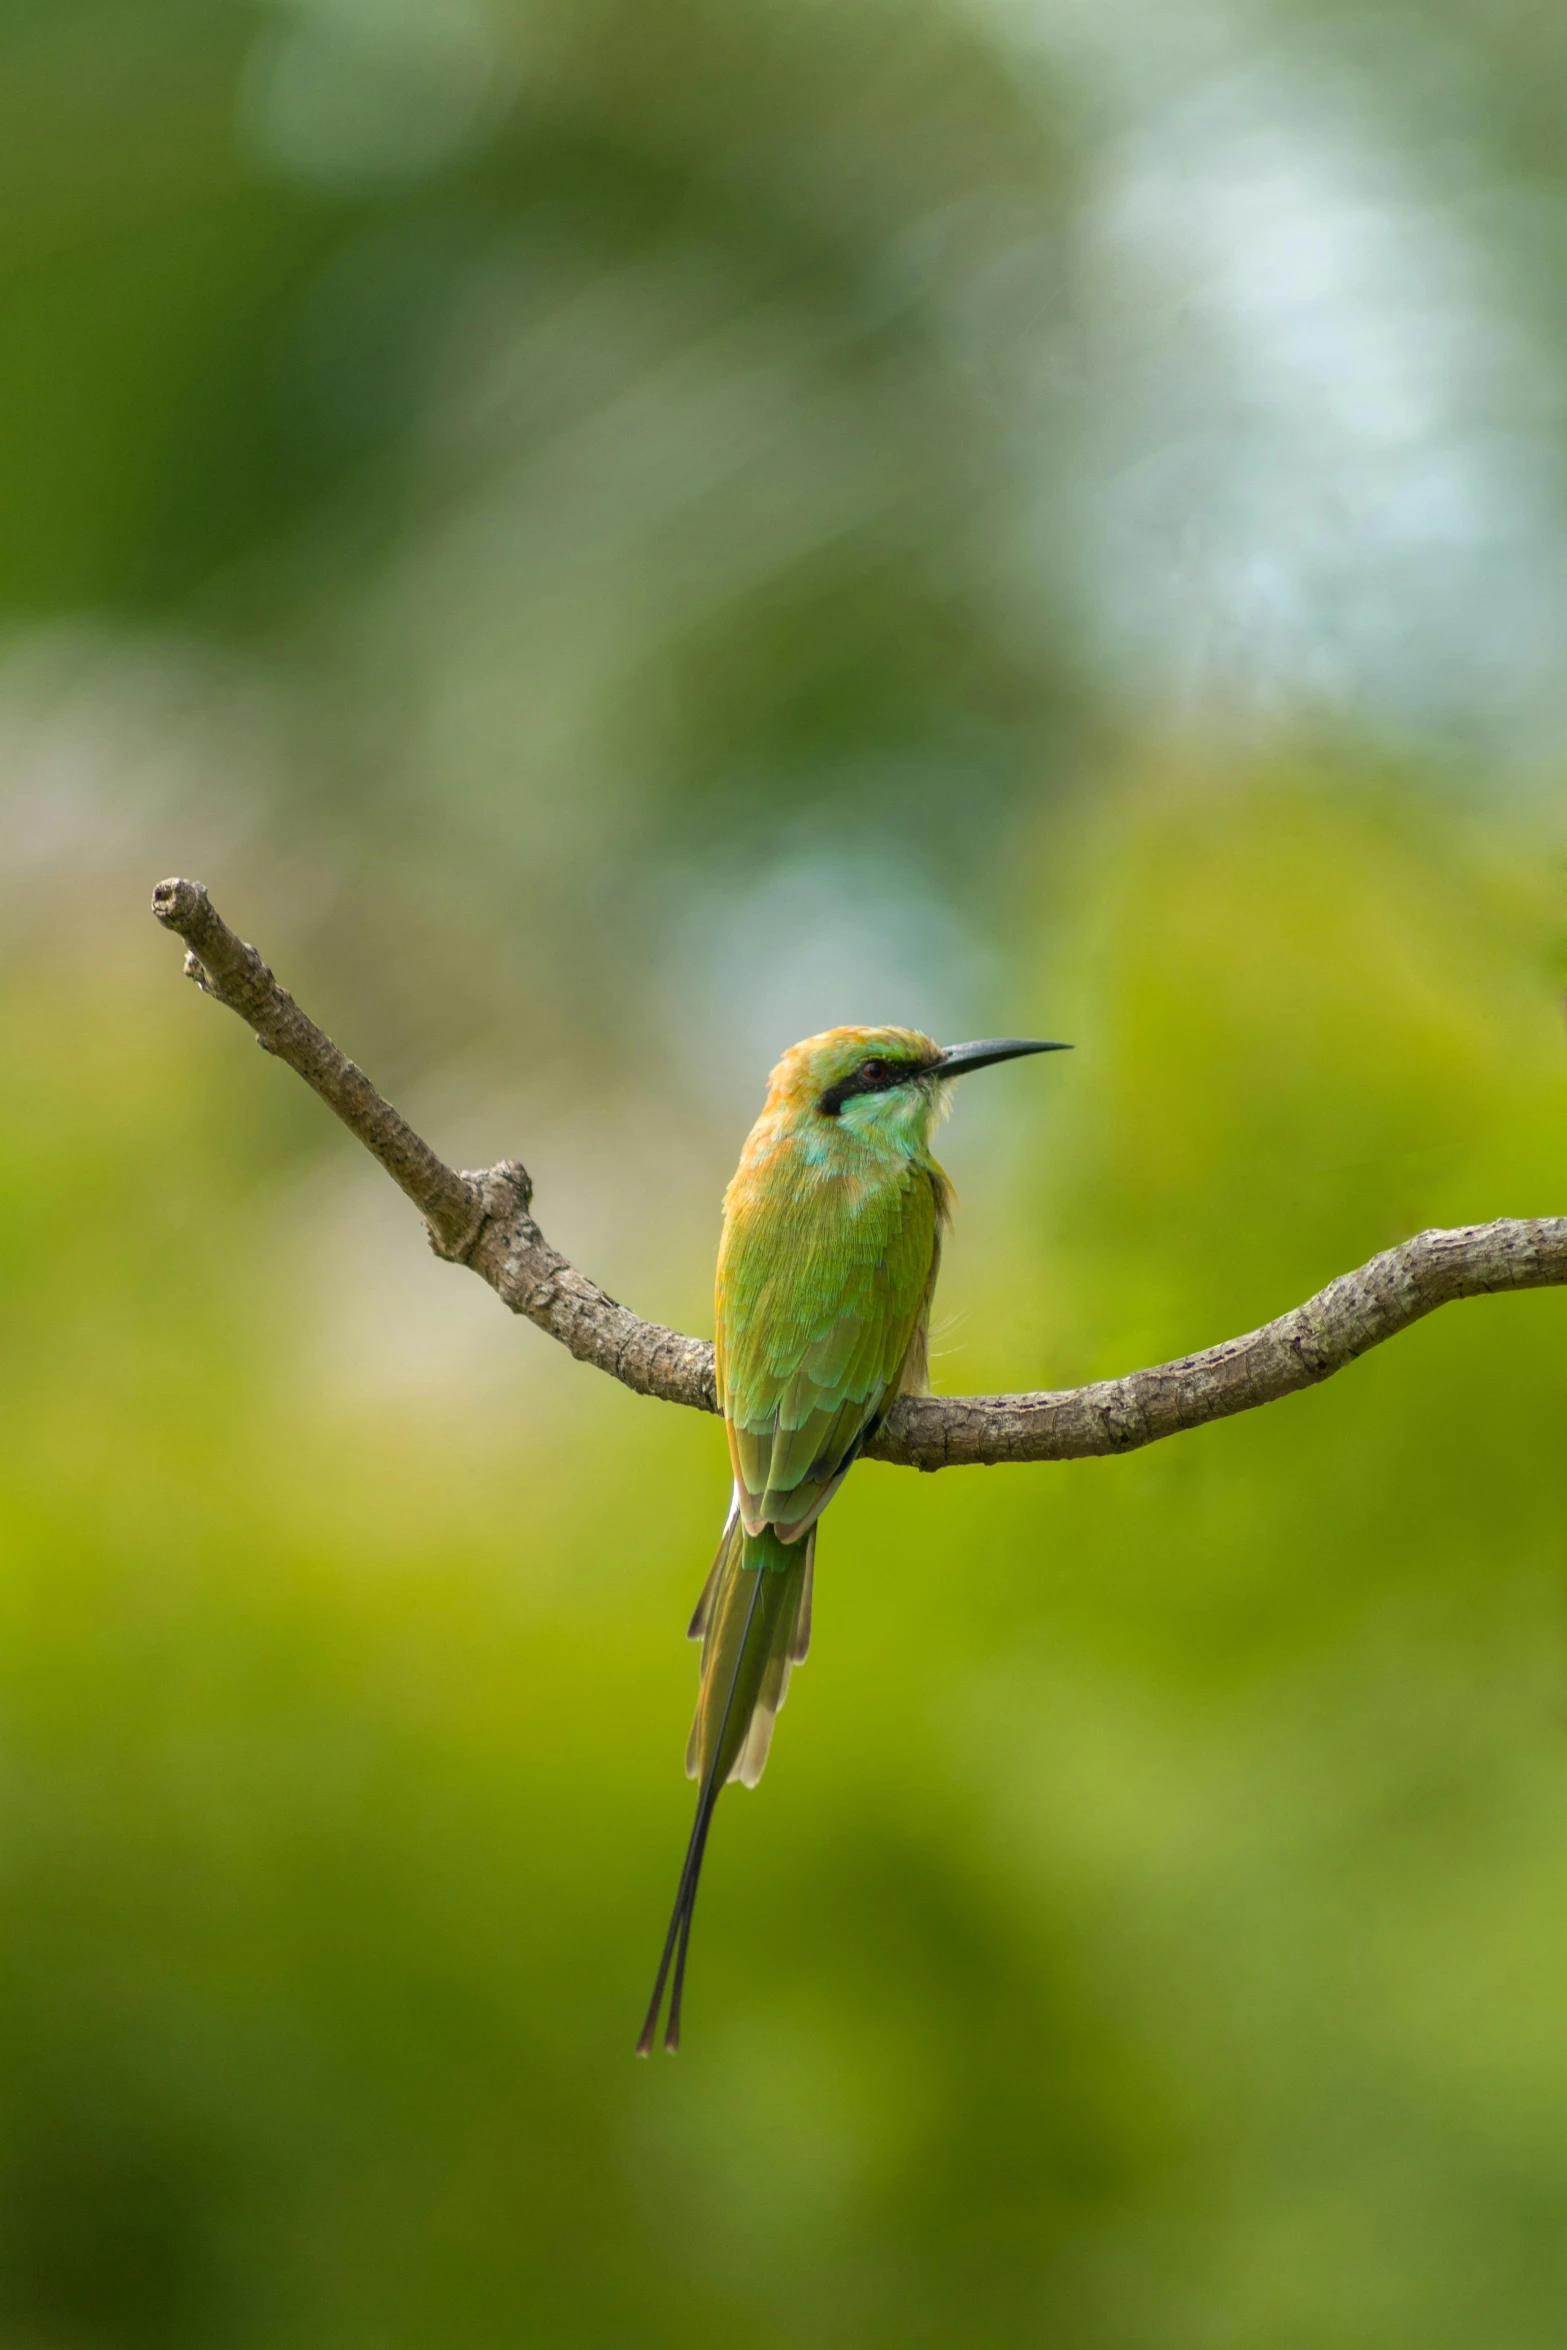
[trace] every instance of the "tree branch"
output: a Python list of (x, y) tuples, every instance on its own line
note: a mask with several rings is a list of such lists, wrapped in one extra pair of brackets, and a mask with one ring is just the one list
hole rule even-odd
[[(1494, 1292), (1567, 1285), (1567, 1216), (1423, 1232), (1331, 1283), (1307, 1302), (1252, 1332), (1172, 1362), (1075, 1389), (983, 1397), (902, 1398), (866, 1456), (922, 1469), (1116, 1455), (1311, 1387), (1445, 1303)], [(450, 1169), (282, 989), (258, 953), (227, 928), (200, 883), (171, 878), (153, 892), (153, 911), (164, 926), (187, 942), (186, 973), (248, 1023), (263, 1046), (308, 1082), (421, 1211), (436, 1254), (474, 1269), (507, 1305), (571, 1351), (640, 1394), (710, 1412), (717, 1410), (711, 1345), (642, 1320), (590, 1282), (547, 1242), (530, 1213), (532, 1182), (516, 1160), (466, 1174)]]

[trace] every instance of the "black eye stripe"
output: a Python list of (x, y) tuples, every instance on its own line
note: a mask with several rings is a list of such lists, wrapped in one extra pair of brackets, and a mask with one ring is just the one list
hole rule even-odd
[(872, 1055), (848, 1075), (827, 1088), (819, 1098), (816, 1107), (824, 1116), (837, 1117), (846, 1101), (861, 1095), (891, 1090), (918, 1076), (930, 1063), (916, 1060), (891, 1060)]

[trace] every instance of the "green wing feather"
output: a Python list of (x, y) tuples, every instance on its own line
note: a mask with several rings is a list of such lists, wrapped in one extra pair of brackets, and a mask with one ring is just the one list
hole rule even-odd
[(930, 1163), (911, 1162), (900, 1176), (824, 1198), (824, 1185), (802, 1182), (781, 1199), (774, 1193), (735, 1219), (726, 1237), (719, 1291), (719, 1380), (748, 1525), (774, 1524), (787, 1538), (795, 1538), (818, 1515), (890, 1392), (895, 1392), (929, 1306), (946, 1190)]

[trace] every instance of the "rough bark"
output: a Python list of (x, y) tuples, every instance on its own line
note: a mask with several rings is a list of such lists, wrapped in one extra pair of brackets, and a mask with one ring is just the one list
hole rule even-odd
[[(1115, 1455), (1313, 1386), (1445, 1303), (1495, 1292), (1567, 1285), (1567, 1217), (1546, 1217), (1424, 1232), (1337, 1279), (1298, 1307), (1250, 1333), (1168, 1363), (1074, 1389), (978, 1397), (904, 1398), (896, 1404), (866, 1457), (923, 1469)], [(712, 1345), (642, 1320), (598, 1288), (548, 1243), (531, 1214), (531, 1181), (517, 1160), (472, 1173), (451, 1170), (281, 988), (260, 954), (228, 929), (199, 883), (171, 878), (154, 890), (153, 909), (161, 924), (187, 942), (186, 973), (248, 1023), (262, 1045), (306, 1080), (423, 1213), (436, 1254), (474, 1269), (505, 1303), (583, 1360), (644, 1395), (710, 1412), (716, 1411)]]

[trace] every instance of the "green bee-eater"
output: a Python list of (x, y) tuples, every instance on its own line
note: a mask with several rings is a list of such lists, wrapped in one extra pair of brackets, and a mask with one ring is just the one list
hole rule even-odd
[(1066, 1048), (1038, 1041), (999, 1038), (942, 1049), (920, 1032), (896, 1027), (841, 1027), (798, 1043), (780, 1060), (726, 1196), (716, 1284), (716, 1377), (734, 1474), (734, 1496), (716, 1557), (688, 1630), (702, 1645), (699, 1698), (686, 1755), (687, 1774), (700, 1781), (696, 1814), (638, 2053), (650, 2053), (670, 1964), (674, 1968), (664, 2047), (678, 2047), (683, 1981), (699, 1873), (717, 1794), (727, 1779), (753, 1786), (761, 1775), (791, 1670), (808, 1652), (816, 1521), (897, 1395), (925, 1389), (930, 1306), (952, 1194), (929, 1144), (951, 1077), (1017, 1056)]

